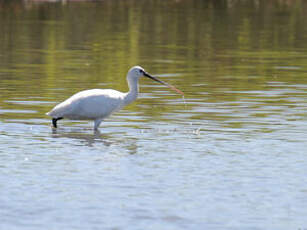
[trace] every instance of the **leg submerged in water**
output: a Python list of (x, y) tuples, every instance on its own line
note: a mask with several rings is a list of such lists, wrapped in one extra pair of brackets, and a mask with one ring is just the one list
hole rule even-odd
[(63, 119), (63, 117), (58, 117), (60, 118), (54, 118), (52, 119), (52, 123), (54, 128), (57, 128), (57, 121)]
[(94, 121), (94, 130), (98, 130), (98, 128), (101, 123), (103, 119), (97, 119), (95, 120)]

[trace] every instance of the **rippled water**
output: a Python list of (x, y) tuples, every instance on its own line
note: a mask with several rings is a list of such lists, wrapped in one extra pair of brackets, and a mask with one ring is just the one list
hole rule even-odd
[[(307, 212), (307, 134), (306, 112), (307, 102), (307, 32), (305, 28), (307, 5), (302, 1), (171, 1), (147, 1), (121, 0), (117, 1), (49, 3), (41, 1), (14, 2), (0, 1), (0, 90), (0, 229), (305, 229)], [(127, 91), (125, 76), (130, 67), (137, 64), (185, 92), (185, 100), (164, 87), (142, 78), (140, 99), (102, 122), (99, 132), (94, 132), (92, 122), (60, 120), (58, 130), (52, 130), (49, 118), (45, 115), (54, 105), (80, 90), (92, 88), (111, 88)]]

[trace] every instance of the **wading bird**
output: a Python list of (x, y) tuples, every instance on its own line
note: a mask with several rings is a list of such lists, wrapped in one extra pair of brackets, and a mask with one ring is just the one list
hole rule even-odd
[(112, 89), (93, 89), (81, 91), (75, 94), (69, 98), (54, 107), (50, 112), (45, 114), (52, 117), (52, 123), (54, 128), (57, 128), (57, 121), (61, 119), (65, 118), (73, 120), (94, 120), (94, 130), (97, 130), (102, 120), (110, 115), (114, 112), (119, 110), (124, 106), (129, 104), (137, 98), (139, 90), (138, 83), (139, 78), (143, 76), (147, 77), (153, 80), (165, 85), (183, 96), (183, 92), (182, 92), (173, 86), (152, 76), (146, 72), (142, 67), (138, 66), (133, 66), (128, 72), (127, 76), (127, 80), (129, 88), (129, 92), (125, 93), (120, 92)]

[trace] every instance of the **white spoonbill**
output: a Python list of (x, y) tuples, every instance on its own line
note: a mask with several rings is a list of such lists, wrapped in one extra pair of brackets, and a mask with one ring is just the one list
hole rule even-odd
[(129, 88), (129, 92), (125, 93), (120, 92), (112, 89), (93, 89), (81, 91), (75, 94), (61, 103), (55, 106), (51, 111), (46, 114), (52, 117), (52, 123), (54, 128), (57, 128), (57, 121), (61, 119), (66, 118), (73, 120), (94, 120), (94, 129), (97, 130), (102, 120), (110, 115), (114, 112), (119, 110), (124, 106), (136, 100), (139, 91), (138, 86), (138, 81), (141, 76), (145, 76), (153, 80), (165, 85), (174, 90), (183, 96), (183, 92), (182, 92), (173, 86), (152, 76), (146, 72), (142, 67), (138, 66), (133, 66), (128, 72), (127, 76), (127, 80)]

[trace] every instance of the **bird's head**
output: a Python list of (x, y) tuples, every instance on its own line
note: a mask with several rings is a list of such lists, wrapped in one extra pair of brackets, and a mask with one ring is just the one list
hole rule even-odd
[(143, 76), (144, 76), (145, 71), (142, 67), (138, 66), (135, 66), (131, 68), (128, 73), (129, 78), (133, 78), (138, 79)]
[(137, 81), (140, 77), (144, 76), (153, 80), (160, 83), (161, 84), (165, 85), (170, 88), (177, 92), (178, 93), (182, 95), (184, 95), (183, 92), (174, 87), (175, 86), (170, 85), (167, 83), (158, 79), (159, 78), (154, 77), (145, 71), (142, 67), (138, 66), (133, 66), (128, 72), (127, 79), (128, 77), (128, 83), (131, 80), (135, 81), (135, 80)]

